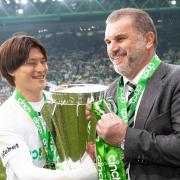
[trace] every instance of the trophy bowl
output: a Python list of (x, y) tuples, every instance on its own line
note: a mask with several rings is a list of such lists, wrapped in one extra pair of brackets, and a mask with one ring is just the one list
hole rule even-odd
[(101, 99), (105, 99), (105, 94), (108, 87), (103, 85), (93, 84), (69, 84), (71, 85), (58, 86), (50, 89), (50, 97), (46, 102), (43, 108), (43, 116), (52, 134), (58, 152), (60, 157), (60, 161), (65, 164), (66, 164), (69, 169), (73, 169), (80, 163), (83, 156), (86, 150), (88, 143), (95, 143), (96, 133), (95, 127), (96, 123), (96, 119), (92, 119), (92, 121), (87, 121), (85, 118), (85, 106), (89, 97), (91, 102), (95, 102)]

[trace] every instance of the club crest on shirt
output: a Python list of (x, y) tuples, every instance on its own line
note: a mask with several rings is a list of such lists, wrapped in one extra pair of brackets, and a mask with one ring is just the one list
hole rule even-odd
[(45, 158), (45, 151), (43, 147), (38, 148), (40, 149), (35, 149), (30, 152), (31, 154), (32, 159), (35, 160), (41, 160)]

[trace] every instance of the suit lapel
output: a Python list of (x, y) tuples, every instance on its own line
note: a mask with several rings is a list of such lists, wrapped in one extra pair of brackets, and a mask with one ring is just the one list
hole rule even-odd
[(161, 86), (162, 81), (163, 77), (165, 77), (166, 74), (165, 69), (165, 64), (163, 63), (161, 63), (159, 67), (155, 72), (152, 77), (149, 81), (147, 85), (141, 100), (137, 114), (135, 124), (135, 128), (143, 129), (146, 122), (152, 109), (154, 103), (158, 93)]

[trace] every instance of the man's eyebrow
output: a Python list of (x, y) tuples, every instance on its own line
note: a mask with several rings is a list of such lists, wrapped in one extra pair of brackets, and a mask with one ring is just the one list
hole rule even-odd
[(115, 39), (117, 39), (123, 37), (127, 37), (127, 34), (120, 33), (120, 34), (115, 35)]
[[(28, 60), (38, 60), (34, 57), (35, 58), (31, 57), (33, 58), (28, 58)], [(37, 59), (47, 59), (43, 56), (39, 58)]]
[[(114, 37), (114, 39), (117, 39), (123, 37), (124, 38), (129, 36), (127, 34), (119, 33), (120, 34), (116, 34)], [(104, 39), (104, 43), (105, 42), (109, 40), (106, 36)]]

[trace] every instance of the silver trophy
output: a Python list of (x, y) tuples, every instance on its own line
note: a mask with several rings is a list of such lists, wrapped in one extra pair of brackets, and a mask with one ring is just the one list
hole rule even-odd
[(95, 102), (101, 99), (104, 99), (106, 91), (108, 87), (103, 85), (91, 84), (73, 84), (71, 85), (66, 85), (57, 87), (53, 86), (50, 90), (50, 96), (47, 101), (43, 109), (43, 115), (45, 118), (46, 122), (49, 127), (51, 131), (62, 163), (66, 164), (69, 169), (75, 168), (80, 163), (83, 156), (86, 150), (88, 143), (95, 143), (96, 132), (95, 129), (95, 119), (88, 122), (85, 118), (85, 107), (88, 97), (91, 102)]

